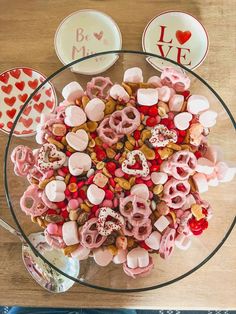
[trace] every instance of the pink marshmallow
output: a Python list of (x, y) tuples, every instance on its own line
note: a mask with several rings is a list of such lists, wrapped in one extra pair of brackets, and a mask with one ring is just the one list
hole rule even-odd
[(145, 89), (141, 88), (137, 90), (137, 100), (138, 104), (145, 106), (151, 106), (157, 103), (158, 101), (158, 91), (157, 89), (149, 88)]
[(191, 113), (192, 114), (199, 114), (199, 113), (208, 109), (209, 109), (210, 106), (208, 101), (206, 97), (201, 95), (193, 95), (189, 97), (187, 104), (187, 111)]
[(148, 200), (149, 198), (149, 191), (148, 187), (144, 184), (138, 184), (134, 185), (131, 189), (131, 192), (130, 190), (131, 195), (135, 195), (139, 197), (145, 199), (143, 200)]
[(180, 112), (184, 102), (184, 96), (182, 95), (176, 94), (172, 96), (169, 101), (169, 109), (172, 111), (176, 112)]
[(168, 179), (168, 175), (164, 172), (152, 172), (151, 174), (151, 178), (152, 182), (156, 185), (160, 184), (164, 184), (166, 183)]
[(215, 111), (209, 110), (202, 112), (199, 117), (199, 121), (203, 127), (208, 128), (213, 127), (216, 123), (216, 119), (218, 115)]
[(79, 260), (83, 260), (87, 259), (90, 253), (90, 249), (86, 248), (81, 245), (79, 245), (77, 249), (72, 252), (71, 251), (71, 255), (73, 258), (77, 258)]
[(203, 157), (202, 157), (197, 160), (197, 165), (195, 170), (198, 172), (208, 175), (212, 174), (214, 170), (214, 163), (211, 161)]
[(168, 102), (170, 100), (171, 94), (171, 89), (167, 86), (163, 86), (159, 88), (157, 88), (158, 92), (158, 99), (164, 102)]
[(192, 178), (193, 178), (194, 183), (199, 193), (203, 193), (207, 191), (208, 191), (208, 183), (205, 175), (201, 173), (195, 173)]
[(161, 234), (157, 231), (155, 231), (151, 233), (148, 238), (144, 241), (146, 244), (148, 246), (152, 249), (157, 250), (159, 250), (161, 239)]
[(157, 76), (153, 76), (149, 78), (147, 82), (147, 83), (151, 84), (155, 87), (157, 88), (158, 87), (162, 87), (161, 78)]
[(139, 247), (132, 249), (127, 255), (127, 266), (132, 269), (134, 269), (138, 267), (140, 267), (140, 268), (148, 266), (149, 262), (149, 256), (148, 252), (144, 249), (140, 247)]
[(185, 130), (189, 128), (190, 122), (192, 119), (192, 114), (187, 112), (183, 112), (178, 114), (174, 117), (174, 123), (177, 129), (181, 130)]
[(73, 81), (65, 86), (62, 91), (62, 94), (65, 100), (73, 102), (77, 99), (82, 97), (84, 94), (83, 88), (81, 86), (78, 82)]
[(84, 112), (80, 107), (73, 105), (72, 106), (68, 106), (65, 110), (65, 116), (64, 120), (65, 124), (72, 127), (79, 126), (85, 123), (87, 119), (87, 118)]
[(158, 218), (154, 224), (154, 225), (158, 231), (162, 232), (163, 230), (167, 228), (167, 226), (170, 224), (169, 220), (164, 216), (162, 216)]
[(67, 221), (69, 222), (65, 222), (62, 227), (62, 236), (65, 243), (65, 244), (69, 246), (72, 245), (79, 243), (78, 228), (77, 222), (75, 221)]
[(93, 252), (94, 261), (100, 266), (106, 266), (112, 261), (113, 257), (112, 253), (106, 248), (97, 248), (99, 249), (94, 249)]
[(143, 78), (142, 71), (141, 69), (137, 67), (132, 67), (134, 68), (130, 68), (125, 71), (124, 74), (123, 80), (124, 82), (137, 83), (143, 82)]
[(127, 103), (129, 101), (130, 97), (128, 93), (126, 91), (121, 85), (117, 84), (113, 85), (109, 91), (109, 93), (112, 98), (121, 102), (123, 102)]

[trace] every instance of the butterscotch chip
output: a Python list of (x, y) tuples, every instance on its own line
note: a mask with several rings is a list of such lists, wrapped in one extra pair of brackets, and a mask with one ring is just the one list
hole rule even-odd
[(44, 181), (39, 182), (39, 186), (38, 184), (39, 189), (44, 189), (49, 182), (55, 179), (56, 178), (52, 177), (51, 178), (43, 180)]
[(63, 251), (64, 255), (69, 256), (70, 256), (70, 254), (78, 248), (79, 244), (75, 244), (73, 245), (68, 246), (64, 248), (63, 247)]
[(84, 95), (82, 98), (82, 106), (84, 110), (87, 104), (90, 100), (88, 96)]
[(122, 82), (122, 85), (126, 91), (129, 95), (130, 97), (132, 94), (132, 90), (130, 86), (124, 82)]
[(171, 142), (172, 143), (167, 144), (167, 147), (172, 149), (176, 151), (180, 151), (182, 149), (180, 145), (176, 144)]
[(64, 145), (60, 142), (50, 137), (46, 139), (48, 140), (47, 141), (52, 144), (53, 144), (58, 148), (62, 150), (64, 149)]

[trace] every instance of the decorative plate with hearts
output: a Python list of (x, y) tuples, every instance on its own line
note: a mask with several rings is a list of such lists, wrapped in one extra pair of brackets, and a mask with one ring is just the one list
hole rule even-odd
[[(193, 70), (199, 66), (205, 59), (209, 48), (209, 41), (207, 33), (203, 26), (196, 18), (189, 14), (178, 11), (167, 11), (153, 18), (147, 25), (143, 33), (142, 40), (142, 46), (144, 51), (147, 52), (157, 54), (175, 61)], [(159, 70), (161, 70), (166, 66), (173, 66), (173, 64), (169, 62), (161, 60), (157, 60), (157, 58), (148, 57), (147, 61), (152, 65)]]
[[(101, 12), (94, 10), (87, 9), (85, 10), (81, 10), (73, 13), (64, 19), (60, 24), (56, 32), (54, 42), (56, 52), (58, 57), (63, 64), (67, 64), (78, 59), (95, 53), (110, 50), (120, 50), (122, 46), (122, 37), (118, 26), (111, 17)], [(99, 56), (84, 62), (75, 64), (72, 68), (72, 71), (83, 74), (89, 74), (89, 75), (101, 73), (113, 65), (119, 57), (116, 55), (106, 55), (104, 56)]]
[[(9, 134), (16, 116), (28, 98), (33, 92), (46, 78), (46, 77), (39, 72), (30, 68), (13, 68), (0, 74), (0, 130), (1, 130)], [(30, 136), (35, 134), (37, 125), (40, 119), (40, 115), (42, 112), (47, 113), (53, 112), (56, 105), (56, 94), (53, 86), (47, 82), (33, 98), (25, 109), (16, 126), (14, 131), (14, 135), (19, 136)]]

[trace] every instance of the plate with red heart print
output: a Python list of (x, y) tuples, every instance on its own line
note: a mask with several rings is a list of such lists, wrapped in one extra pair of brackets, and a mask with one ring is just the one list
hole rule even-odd
[[(209, 41), (207, 32), (203, 25), (194, 17), (190, 14), (178, 11), (167, 11), (156, 16), (149, 22), (144, 30), (142, 38), (142, 47), (145, 52), (153, 53), (173, 60), (183, 65), (192, 70), (198, 67), (205, 59), (209, 48)], [(148, 56), (147, 61), (158, 70), (162, 70), (165, 66), (174, 65), (170, 62), (155, 58), (149, 57)]]
[[(18, 67), (6, 71), (0, 74), (0, 130), (8, 134), (9, 134), (15, 119), (20, 110), (28, 98), (41, 83), (47, 79), (44, 75), (37, 71), (27, 67)], [(48, 113), (53, 112), (57, 102), (55, 90), (49, 81), (34, 96), (22, 113), (22, 114), (18, 121), (13, 134), (16, 136), (33, 136), (36, 132), (36, 127), (39, 121), (41, 113)]]

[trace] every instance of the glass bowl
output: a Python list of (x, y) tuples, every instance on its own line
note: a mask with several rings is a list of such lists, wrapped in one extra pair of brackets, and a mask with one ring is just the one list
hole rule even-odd
[(176, 282), (190, 275), (201, 267), (216, 253), (226, 240), (235, 225), (236, 181), (221, 184), (216, 187), (210, 187), (208, 191), (201, 197), (211, 203), (213, 210), (213, 216), (209, 223), (209, 227), (202, 235), (193, 237), (191, 248), (186, 251), (175, 249), (173, 255), (167, 260), (161, 259), (159, 255), (153, 254), (155, 266), (150, 276), (133, 279), (125, 274), (121, 266), (111, 263), (105, 267), (100, 267), (90, 258), (80, 262), (80, 272), (78, 278), (74, 278), (68, 273), (63, 272), (60, 268), (57, 268), (38, 252), (28, 238), (30, 233), (42, 230), (37, 224), (32, 223), (31, 219), (22, 212), (19, 205), (20, 198), (29, 184), (27, 180), (14, 174), (13, 164), (10, 159), (11, 152), (18, 144), (27, 145), (33, 149), (38, 147), (34, 137), (14, 137), (13, 133), (25, 108), (32, 105), (33, 101), (32, 97), (44, 89), (45, 84), (50, 80), (54, 87), (58, 98), (58, 103), (63, 100), (61, 93), (63, 87), (71, 81), (77, 81), (85, 88), (86, 83), (91, 80), (91, 76), (71, 72), (71, 67), (75, 64), (81, 64), (81, 68), (93, 66), (102, 58), (103, 60), (108, 56), (114, 55), (117, 60), (114, 65), (99, 75), (110, 77), (113, 82), (121, 83), (125, 69), (132, 67), (139, 67), (143, 70), (144, 81), (154, 75), (160, 76), (160, 72), (153, 67), (147, 60), (151, 59), (160, 63), (162, 60), (183, 68), (191, 80), (190, 90), (192, 94), (200, 94), (207, 97), (211, 108), (218, 113), (217, 124), (212, 128), (208, 138), (209, 143), (220, 146), (224, 154), (224, 161), (236, 161), (236, 155), (235, 120), (226, 105), (220, 97), (206, 81), (195, 73), (169, 59), (163, 58), (157, 55), (133, 51), (108, 51), (82, 58), (64, 66), (53, 74), (35, 90), (26, 102), (17, 116), (10, 134), (6, 148), (4, 170), (6, 195), (9, 207), (16, 224), (26, 241), (38, 256), (63, 275), (83, 285), (110, 291), (129, 292), (149, 290), (159, 288)]

